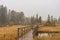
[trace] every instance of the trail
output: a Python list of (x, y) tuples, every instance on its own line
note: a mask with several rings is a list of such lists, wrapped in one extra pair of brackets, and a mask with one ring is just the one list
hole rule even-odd
[(23, 36), (24, 37), (19, 38), (19, 40), (33, 40), (33, 34), (32, 33), (34, 32), (30, 31), (28, 33)]

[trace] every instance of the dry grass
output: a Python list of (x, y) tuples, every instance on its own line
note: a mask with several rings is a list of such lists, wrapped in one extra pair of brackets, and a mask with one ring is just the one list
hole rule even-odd
[(40, 36), (38, 40), (60, 40), (60, 31), (60, 26), (43, 26), (39, 28), (39, 31), (52, 31), (52, 32), (54, 31), (58, 31), (59, 33), (55, 33), (51, 35), (54, 35), (50, 37), (51, 36), (44, 37), (46, 36), (41, 37)]
[(18, 34), (17, 29), (22, 27), (26, 27), (25, 26), (17, 25), (13, 25), (13, 26), (1, 27), (0, 28), (0, 40), (17, 40), (18, 38)]
[(60, 32), (60, 26), (43, 26), (39, 28), (39, 31), (56, 31)]
[[(25, 27), (25, 25), (21, 26), (22, 25), (12, 25), (14, 26), (10, 26), (0, 27), (0, 40), (17, 40), (18, 38), (17, 29), (23, 27)], [(46, 30), (50, 31), (55, 30), (56, 31), (60, 31), (60, 26), (53, 27), (52, 25), (52, 27), (44, 26), (42, 28), (41, 26), (39, 30), (48, 31)], [(38, 40), (60, 40), (60, 33), (58, 34), (54, 35), (56, 36), (50, 37), (42, 37)]]

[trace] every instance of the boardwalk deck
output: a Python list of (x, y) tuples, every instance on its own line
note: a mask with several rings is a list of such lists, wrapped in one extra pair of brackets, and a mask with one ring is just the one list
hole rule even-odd
[(19, 40), (33, 40), (33, 34), (32, 33), (34, 32), (30, 31), (23, 36), (24, 37), (19, 38)]

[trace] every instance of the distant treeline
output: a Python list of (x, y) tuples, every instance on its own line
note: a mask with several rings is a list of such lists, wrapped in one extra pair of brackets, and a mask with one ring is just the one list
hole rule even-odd
[(31, 18), (31, 24), (36, 24), (48, 26), (57, 26), (55, 25), (60, 24), (60, 16), (58, 19), (53, 17), (54, 16), (51, 16), (48, 14), (47, 20), (43, 20), (41, 16), (39, 16), (39, 18), (37, 13), (35, 18), (33, 15)]
[(53, 16), (48, 15), (47, 20), (44, 21), (40, 15), (39, 18), (37, 13), (36, 16), (37, 17), (32, 16), (30, 17), (26, 17), (24, 14), (24, 12), (17, 12), (13, 10), (9, 10), (11, 9), (7, 10), (7, 7), (6, 7), (2, 5), (0, 5), (0, 25), (14, 25), (27, 24), (33, 24), (31, 25), (36, 24), (38, 24), (51, 25), (59, 24), (60, 22), (60, 16), (58, 19), (53, 17)]
[(15, 25), (22, 24), (30, 24), (30, 18), (24, 16), (24, 12), (17, 12), (13, 10), (9, 10), (11, 9), (7, 10), (7, 7), (6, 7), (2, 5), (0, 5), (0, 25), (13, 25), (17, 24)]

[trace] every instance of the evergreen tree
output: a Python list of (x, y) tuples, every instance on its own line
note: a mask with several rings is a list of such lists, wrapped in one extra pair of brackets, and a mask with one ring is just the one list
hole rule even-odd
[(35, 22), (38, 23), (38, 14), (36, 14), (36, 17)]
[(54, 18), (53, 25), (54, 27), (56, 24), (56, 20), (58, 19)]
[(58, 19), (58, 23), (60, 24), (60, 16)]
[(51, 25), (53, 25), (54, 20), (52, 15), (51, 17)]
[(50, 15), (48, 15), (48, 17), (46, 25), (51, 26)]
[(33, 15), (32, 17), (31, 15), (31, 24), (34, 24), (35, 21), (33, 20), (35, 20)]
[(40, 15), (39, 20), (40, 25), (42, 23), (42, 19)]

